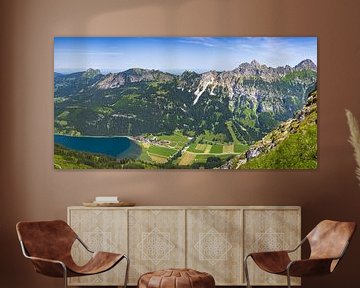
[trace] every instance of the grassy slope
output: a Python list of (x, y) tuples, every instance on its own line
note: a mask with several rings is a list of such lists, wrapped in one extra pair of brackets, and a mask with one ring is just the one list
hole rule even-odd
[(317, 112), (313, 111), (300, 125), (296, 133), (292, 134), (281, 143), (274, 149), (265, 154), (251, 160), (239, 167), (241, 169), (315, 169), (317, 166), (317, 123), (316, 125)]
[(249, 147), (249, 145), (243, 144), (235, 144), (234, 147), (234, 152), (237, 153), (242, 153), (246, 151)]
[(176, 149), (182, 149), (186, 144), (190, 140), (185, 136), (181, 134), (183, 133), (176, 131), (175, 131), (173, 135), (164, 135), (158, 136), (159, 140), (171, 141), (170, 142), (170, 146), (171, 146)]
[(291, 135), (285, 140), (275, 149), (266, 154), (251, 160), (240, 167), (240, 169), (315, 169), (317, 166), (317, 151), (316, 147), (317, 143), (317, 132), (315, 124), (305, 128), (299, 133)]

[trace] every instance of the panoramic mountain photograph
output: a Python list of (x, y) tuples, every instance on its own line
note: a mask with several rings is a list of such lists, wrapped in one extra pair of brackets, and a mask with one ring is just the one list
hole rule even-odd
[(317, 169), (317, 37), (54, 37), (54, 169), (213, 169), (217, 170), (300, 169)]

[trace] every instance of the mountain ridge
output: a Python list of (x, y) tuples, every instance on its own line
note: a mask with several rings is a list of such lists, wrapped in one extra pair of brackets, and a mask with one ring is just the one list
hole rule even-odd
[[(199, 75), (210, 72), (215, 72), (220, 73), (228, 71), (233, 71), (240, 67), (252, 66), (253, 67), (265, 67), (273, 69), (291, 68), (304, 67), (305, 64), (315, 71), (317, 69), (317, 65), (310, 59), (306, 58), (306, 59), (302, 60), (297, 64), (292, 67), (289, 65), (282, 65), (275, 67), (269, 66), (265, 64), (261, 64), (255, 59), (249, 62), (243, 62), (238, 65), (238, 66), (231, 70), (210, 70), (203, 72), (199, 73), (195, 71), (186, 69), (181, 74), (188, 72), (193, 73), (199, 74)], [(54, 71), (55, 74), (68, 75), (76, 73), (83, 73), (91, 71), (104, 75), (111, 74), (123, 73), (127, 71), (133, 70), (144, 71), (153, 71), (157, 72), (158, 71), (162, 72), (160, 69), (152, 69), (136, 67), (128, 68), (122, 71), (118, 72), (114, 72), (102, 73), (100, 69), (88, 67), (87, 69), (69, 73), (65, 73), (57, 71)], [(163, 72), (169, 74), (176, 76), (176, 74), (168, 72)]]
[(226, 140), (232, 140), (227, 123), (231, 122), (231, 128), (240, 142), (251, 143), (259, 139), (280, 122), (290, 118), (305, 102), (307, 95), (316, 85), (316, 65), (308, 58), (293, 67), (287, 65), (274, 68), (261, 64), (254, 60), (249, 63), (242, 63), (231, 71), (211, 71), (200, 73), (185, 70), (180, 76), (158, 70), (135, 68), (116, 73), (101, 74), (99, 70), (90, 68), (85, 71), (68, 74), (54, 73), (55, 121), (55, 132), (73, 135), (141, 135), (145, 133), (170, 133), (176, 129), (182, 130), (190, 136), (209, 131), (215, 134), (223, 134)]

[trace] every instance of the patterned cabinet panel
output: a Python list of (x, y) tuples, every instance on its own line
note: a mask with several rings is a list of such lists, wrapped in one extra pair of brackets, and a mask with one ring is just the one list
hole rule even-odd
[(196, 270), (208, 272), (214, 276), (217, 285), (238, 285), (242, 283), (242, 261), (243, 257), (242, 246), (242, 210), (219, 210), (221, 209), (211, 210), (208, 209), (204, 210), (187, 210), (187, 266)]
[[(271, 209), (264, 208), (264, 209), (244, 210), (244, 254), (247, 255), (248, 253), (266, 251), (283, 250), (295, 248), (300, 242), (301, 235), (300, 226), (300, 209)], [(272, 274), (264, 272), (258, 268), (250, 258), (249, 261), (249, 271), (250, 281), (252, 285), (286, 285), (286, 277)], [(291, 255), (293, 259), (300, 259), (301, 255), (300, 249)], [(298, 285), (301, 283), (299, 278), (292, 278), (292, 284)]]
[(130, 209), (128, 217), (129, 225), (129, 255), (131, 262), (129, 280), (129, 284), (136, 284), (140, 275), (146, 272), (151, 271), (168, 268), (181, 268), (185, 267), (185, 210), (177, 209), (168, 210), (164, 209)]
[[(94, 251), (103, 251), (121, 253), (127, 253), (127, 213), (126, 209), (100, 209), (69, 209), (68, 216), (68, 220), (69, 224), (89, 248)], [(79, 277), (69, 278), (69, 285), (94, 285), (98, 286), (109, 285), (122, 285), (124, 280), (125, 268), (125, 261), (121, 261), (117, 266), (110, 271), (92, 276)], [(89, 253), (76, 241), (72, 250), (72, 254), (75, 261), (80, 264), (86, 263), (89, 258)]]

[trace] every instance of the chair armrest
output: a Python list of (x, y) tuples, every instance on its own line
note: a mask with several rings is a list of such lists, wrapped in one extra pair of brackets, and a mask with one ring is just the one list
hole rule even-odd
[(255, 258), (262, 257), (275, 257), (288, 255), (288, 251), (286, 250), (280, 250), (278, 251), (273, 251), (255, 252), (249, 253), (246, 257), (246, 258), (249, 257)]
[(65, 264), (62, 261), (50, 259), (38, 257), (28, 256), (25, 257), (33, 261), (47, 262), (55, 264), (59, 264), (64, 267), (66, 268)]
[(78, 235), (76, 235), (76, 238), (87, 251), (91, 253), (96, 253), (94, 251), (90, 250), (90, 248), (80, 239)]
[(57, 260), (42, 258), (38, 257), (26, 256), (26, 258), (30, 259), (34, 266), (36, 272), (37, 272), (44, 275), (53, 277), (57, 277), (61, 278), (62, 277), (66, 277), (67, 273), (67, 269), (65, 264), (61, 261)]
[(287, 267), (287, 270), (290, 276), (294, 276), (298, 277), (307, 276), (327, 274), (331, 273), (333, 269), (332, 268), (334, 260), (336, 264), (339, 258), (320, 258), (318, 259), (310, 259), (296, 260), (289, 263)]
[(30, 256), (27, 252), (22, 241), (20, 241), (22, 252), (25, 258), (30, 259), (33, 264), (36, 272), (49, 276), (54, 277), (66, 277), (67, 273), (67, 269), (65, 264), (61, 261), (52, 259), (48, 259), (39, 257)]
[(257, 252), (249, 253), (244, 259), (248, 258), (249, 257), (253, 255), (251, 254), (265, 254), (269, 255), (276, 254), (282, 254), (286, 253), (286, 254), (294, 252), (298, 249), (306, 242), (307, 238), (306, 237), (301, 240), (301, 241), (295, 248), (286, 250), (273, 251)]
[(289, 250), (284, 250), (289, 253), (290, 253), (294, 252), (304, 244), (307, 240), (306, 236), (305, 238), (303, 238), (299, 244), (294, 248)]
[(254, 261), (261, 269), (270, 273), (274, 273), (278, 274), (286, 271), (287, 264), (291, 262), (291, 259), (290, 259), (287, 251), (268, 251), (266, 252), (261, 252), (251, 253), (246, 257), (244, 261), (246, 262), (248, 257), (251, 257)]
[(278, 258), (279, 256), (282, 257), (289, 257), (288, 255), (288, 251), (286, 250), (280, 250), (278, 251), (271, 251), (257, 252), (253, 252), (248, 254), (244, 257), (244, 261), (246, 261), (249, 257), (253, 258), (254, 261), (256, 261), (256, 259), (263, 258), (270, 258), (274, 257)]

